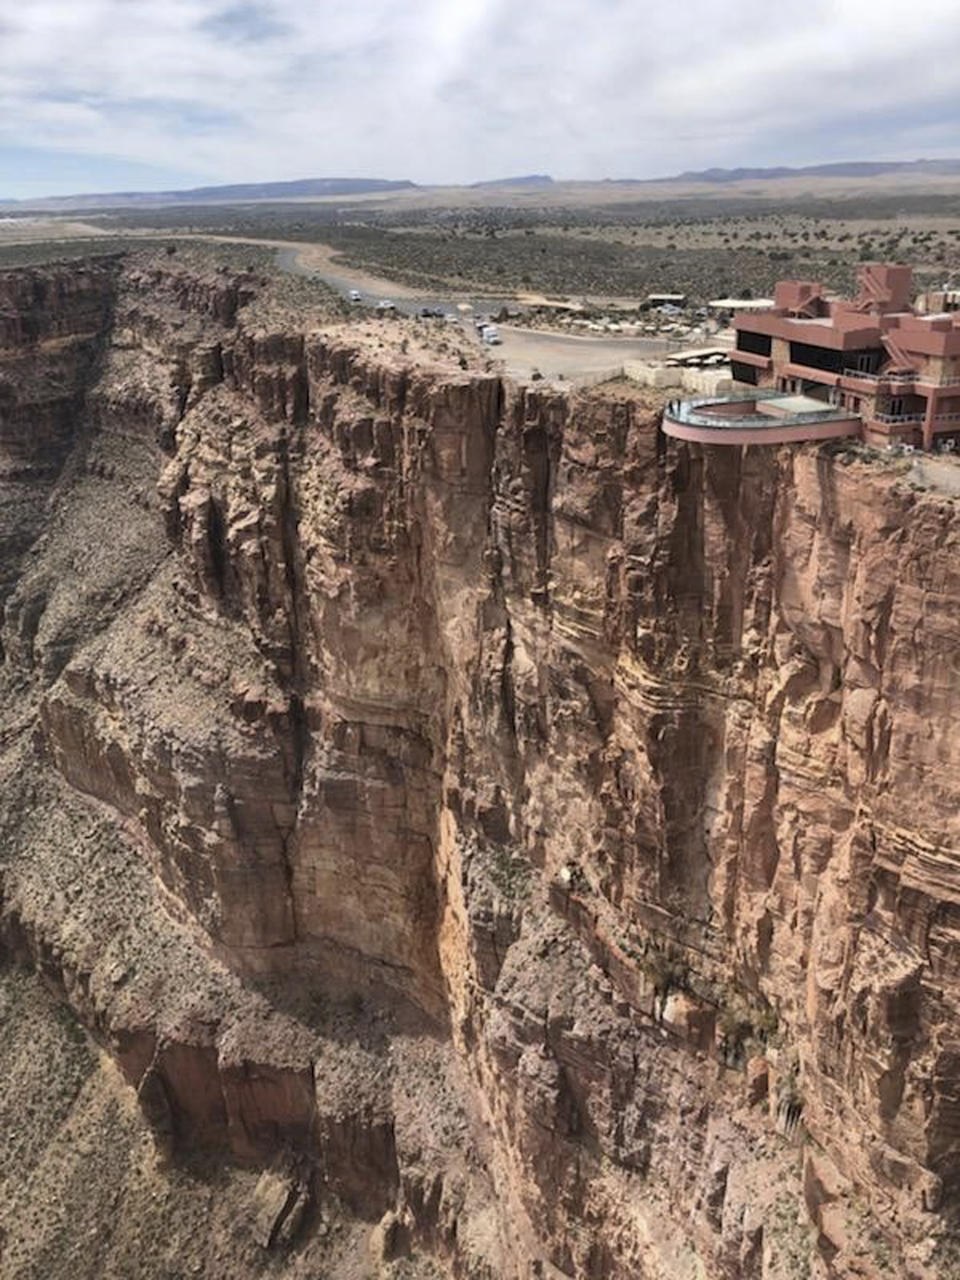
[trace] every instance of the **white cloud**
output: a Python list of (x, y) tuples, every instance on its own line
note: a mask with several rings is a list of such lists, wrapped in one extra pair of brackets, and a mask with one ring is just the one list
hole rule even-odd
[(914, 0), (908, 8), (888, 0), (815, 0), (803, 7), (770, 4), (768, 0), (677, 0), (672, 4), (611, 0), (243, 0), (0, 0), (0, 146), (78, 154), (112, 157), (220, 181), (335, 175), (410, 177), (419, 181), (470, 180), (536, 170), (562, 177), (649, 176), (713, 164), (772, 163), (913, 153), (910, 148), (939, 137), (949, 152), (947, 125), (957, 118), (960, 13), (954, 0)]

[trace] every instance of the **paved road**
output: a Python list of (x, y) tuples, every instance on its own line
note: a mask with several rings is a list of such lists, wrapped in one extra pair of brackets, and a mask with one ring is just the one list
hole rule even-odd
[(451, 297), (431, 294), (333, 261), (331, 252), (326, 246), (298, 245), (280, 247), (275, 259), (282, 270), (322, 280), (346, 297), (354, 289), (360, 293), (363, 305), (374, 305), (383, 298), (393, 301), (397, 310), (409, 314), (416, 314), (422, 307), (439, 308), (458, 315), (460, 303), (474, 311), (488, 314), (498, 312), (504, 305), (517, 306), (514, 296)]

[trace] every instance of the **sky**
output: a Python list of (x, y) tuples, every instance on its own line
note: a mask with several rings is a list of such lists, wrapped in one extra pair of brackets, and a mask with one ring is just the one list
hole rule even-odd
[(713, 166), (801, 164), (851, 160), (960, 156), (960, 4), (955, 0), (814, 0), (789, 5), (779, 0), (268, 0), (0, 0), (0, 198), (319, 177), (374, 177), (454, 184), (536, 172), (562, 179), (647, 178)]

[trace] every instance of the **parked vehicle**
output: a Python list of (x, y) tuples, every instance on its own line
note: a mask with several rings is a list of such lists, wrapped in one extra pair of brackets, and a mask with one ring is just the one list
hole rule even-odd
[(483, 342), (489, 345), (500, 345), (502, 341), (496, 326), (488, 324), (481, 331), (480, 336)]
[(449, 312), (445, 314), (445, 319), (447, 323), (458, 324), (459, 322), (459, 317), (454, 313)]
[(350, 289), (348, 296), (350, 301), (354, 303), (358, 303), (362, 301), (362, 296), (359, 290), (355, 289)]
[(377, 302), (376, 307), (377, 310), (385, 312), (391, 312), (396, 310), (396, 304), (391, 300), (383, 299)]

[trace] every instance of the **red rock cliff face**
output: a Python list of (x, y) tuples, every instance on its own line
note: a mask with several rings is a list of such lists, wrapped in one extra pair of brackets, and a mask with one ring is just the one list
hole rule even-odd
[[(256, 320), (252, 282), (132, 263), (106, 272), (95, 360), (72, 362), (75, 445), (46, 527), (18, 568), (3, 627), (8, 679), (22, 691), (5, 738), (6, 854), (2, 886), (8, 949), (37, 962), (120, 1064), (162, 1142), (185, 1149), (208, 1143), (260, 1162), (290, 1149), (354, 1215), (379, 1219), (381, 1263), (404, 1251), (473, 1276), (760, 1277), (954, 1274), (952, 1223), (960, 1174), (957, 852), (958, 511), (955, 500), (910, 489), (892, 466), (810, 450), (740, 451), (667, 446), (652, 406), (619, 388), (578, 396), (509, 386), (490, 373), (418, 367), (357, 331)], [(68, 272), (8, 276), (9, 332), (38, 359), (79, 284)], [(4, 424), (15, 451), (29, 430), (14, 414)], [(38, 287), (52, 315), (36, 320)]]
[(23, 551), (42, 528), (44, 501), (73, 442), (87, 385), (108, 328), (113, 298), (116, 263), (106, 260), (96, 265), (54, 274), (23, 272), (0, 273), (0, 506), (3, 512), (0, 549), (0, 596), (5, 596), (16, 580), (16, 568)]

